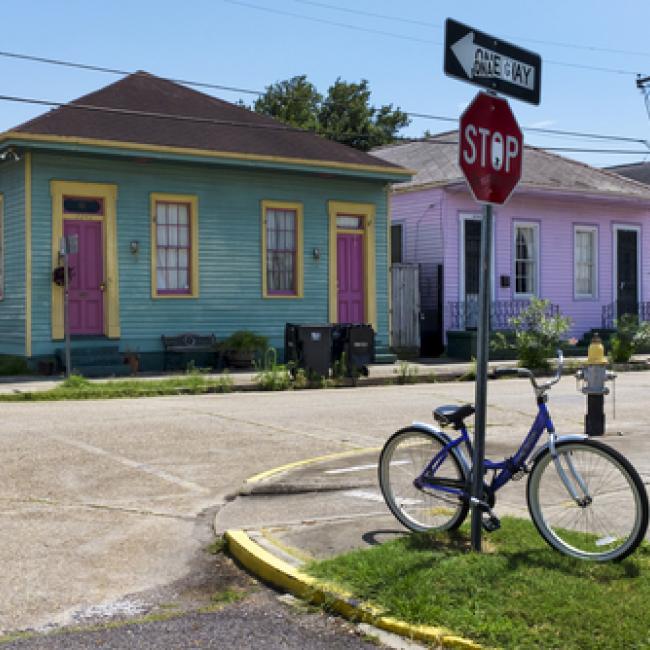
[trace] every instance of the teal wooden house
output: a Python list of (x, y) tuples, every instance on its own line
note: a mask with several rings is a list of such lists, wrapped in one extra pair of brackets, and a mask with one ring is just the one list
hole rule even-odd
[(272, 344), (282, 349), (285, 323), (362, 322), (373, 324), (378, 351), (387, 350), (389, 325), (388, 255), (389, 229), (387, 200), (389, 183), (407, 180), (411, 173), (398, 166), (142, 71), (36, 118), (0, 135), (0, 354), (22, 356), (34, 365), (54, 359), (64, 344), (64, 292), (52, 274), (61, 265), (60, 242), (64, 236), (76, 235), (78, 250), (70, 254), (69, 326), (74, 354), (109, 348), (121, 354), (136, 352), (147, 369), (162, 365), (161, 336), (187, 332), (214, 333), (219, 340), (242, 328), (267, 336)]

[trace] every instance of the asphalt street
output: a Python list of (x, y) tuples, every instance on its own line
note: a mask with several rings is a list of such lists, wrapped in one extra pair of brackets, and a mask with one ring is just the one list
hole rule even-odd
[[(381, 530), (398, 531), (379, 500), (367, 497), (375, 489), (376, 451), (393, 431), (413, 421), (431, 422), (431, 407), (473, 401), (474, 383), (458, 382), (272, 393), (244, 393), (105, 401), (2, 404), (0, 431), (4, 467), (0, 482), (0, 561), (4, 572), (0, 603), (0, 629), (5, 634), (19, 630), (49, 630), (86, 621), (144, 614), (157, 610), (170, 595), (165, 589), (205, 570), (205, 549), (212, 537), (210, 522), (216, 517), (218, 530), (236, 525), (281, 534), (295, 547), (306, 542), (305, 530), (324, 543), (308, 550), (317, 557), (381, 540)], [(615, 420), (608, 399), (608, 442), (622, 450), (636, 466), (647, 485), (650, 475), (650, 422), (646, 410), (650, 372), (624, 373), (618, 378)], [(489, 383), (487, 451), (495, 456), (515, 448), (529, 427), (536, 407), (527, 381), (516, 379)], [(569, 377), (552, 390), (550, 407), (559, 433), (582, 432), (584, 400)], [(284, 475), (275, 495), (259, 494), (255, 500), (245, 481), (253, 475), (290, 463), (345, 452), (360, 456)], [(327, 517), (316, 523), (308, 508), (313, 480), (326, 483)], [(248, 599), (223, 610), (247, 608)], [(512, 506), (517, 507), (518, 494), (513, 493)]]

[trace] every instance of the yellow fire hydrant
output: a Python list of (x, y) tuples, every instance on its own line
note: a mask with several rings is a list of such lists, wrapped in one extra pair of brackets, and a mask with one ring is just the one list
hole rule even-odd
[(616, 378), (616, 374), (606, 369), (607, 360), (603, 344), (597, 332), (593, 337), (588, 349), (588, 354), (586, 367), (579, 370), (576, 374), (576, 379), (582, 382), (580, 388), (581, 392), (587, 396), (587, 412), (585, 416), (585, 434), (592, 436), (604, 435), (605, 431), (604, 396), (609, 394), (609, 389), (605, 386), (605, 382)]

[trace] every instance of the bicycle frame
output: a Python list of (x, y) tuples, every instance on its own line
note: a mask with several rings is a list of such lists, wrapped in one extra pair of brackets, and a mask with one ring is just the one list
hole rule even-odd
[[(514, 455), (499, 462), (495, 462), (489, 459), (484, 460), (484, 472), (494, 471), (493, 478), (489, 485), (484, 482), (484, 488), (490, 500), (498, 490), (510, 481), (515, 474), (524, 468), (527, 461), (545, 430), (553, 436), (555, 430), (544, 397), (537, 397), (538, 412), (528, 434)], [(463, 455), (460, 446), (464, 444), (470, 459), (473, 454), (471, 441), (467, 430), (464, 424), (460, 427), (460, 436), (449, 441), (432, 459), (413, 483), (418, 487), (436, 490), (458, 496), (465, 500), (470, 498), (469, 486), (459, 487), (457, 482), (435, 478), (435, 473), (450, 453), (456, 448)], [(469, 465), (464, 458), (465, 466)]]

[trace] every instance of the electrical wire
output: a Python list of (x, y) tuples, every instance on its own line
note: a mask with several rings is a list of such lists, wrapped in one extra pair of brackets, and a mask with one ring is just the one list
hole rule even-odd
[[(388, 20), (392, 22), (398, 22), (415, 25), (427, 28), (442, 28), (443, 24), (439, 23), (407, 18), (400, 16), (383, 14), (344, 7), (323, 2), (318, 2), (314, 0), (292, 0), (295, 2), (301, 4), (314, 6), (358, 15)], [(508, 38), (540, 44), (582, 50), (592, 52), (598, 52), (620, 54), (646, 57), (650, 57), (650, 52), (646, 52), (577, 44), (557, 41), (551, 41), (540, 39), (536, 39), (525, 36), (507, 36)]]
[(405, 35), (399, 34), (392, 32), (358, 26), (322, 18), (315, 17), (270, 7), (262, 6), (240, 0), (222, 0), (223, 2), (256, 10), (310, 21), (362, 32), (417, 42), (428, 44), (442, 45), (442, 42)]
[(181, 121), (197, 123), (202, 123), (258, 129), (303, 132), (308, 131), (279, 122), (275, 123), (254, 123), (186, 115), (154, 112), (78, 103), (66, 103), (47, 100), (6, 95), (0, 95), (0, 101), (5, 101), (38, 105), (42, 105), (60, 108), (66, 108), (132, 116)]
[[(382, 30), (378, 30), (307, 15), (255, 4), (241, 0), (221, 0), (226, 3), (278, 15), (282, 15), (318, 23), (326, 24), (348, 29), (416, 42), (437, 45), (444, 45), (441, 41), (430, 39), (424, 39), (412, 36)], [(609, 73), (623, 75), (637, 75), (638, 71), (567, 62), (550, 59), (545, 59), (545, 64), (555, 65), (585, 70)]]
[[(0, 51), (0, 57), (12, 58), (16, 59), (62, 66), (92, 71), (121, 75), (133, 75), (135, 71), (128, 71), (119, 69), (62, 60), (6, 51)], [(184, 85), (236, 92), (247, 94), (264, 95), (263, 91), (242, 88), (181, 79), (165, 78), (167, 80), (176, 83), (180, 83)]]
[[(14, 52), (0, 51), (0, 57), (5, 57), (33, 62), (120, 75), (131, 75), (135, 72), (120, 69), (69, 61)], [(522, 127), (524, 131), (550, 135), (557, 135), (589, 139), (608, 140), (626, 142), (632, 142), (645, 145), (647, 140), (640, 138), (635, 138), (610, 134), (598, 134), (534, 127)], [(265, 95), (264, 91), (248, 89), (206, 82), (184, 80), (165, 77), (159, 77), (165, 80), (175, 83), (180, 83), (191, 86), (253, 94), (260, 96)], [(458, 118), (411, 111), (403, 111), (410, 117), (458, 124)], [(59, 102), (50, 102), (43, 100), (28, 100), (16, 97), (14, 101), (55, 106), (67, 106), (71, 104)]]
[[(314, 133), (311, 131), (279, 123), (267, 123), (259, 124), (195, 116), (144, 111), (78, 103), (65, 103), (48, 100), (5, 95), (0, 95), (0, 101), (24, 103), (37, 105), (88, 111), (158, 119), (166, 119), (187, 122), (219, 125), (266, 130), (289, 131), (299, 133)], [(641, 151), (614, 149), (601, 149), (570, 147), (538, 147), (550, 151), (581, 153), (597, 153), (647, 155), (648, 151)], [(395, 137), (394, 142), (423, 142), (442, 145), (458, 144), (458, 140), (438, 140), (429, 138)], [(344, 133), (324, 132), (319, 135), (353, 138), (368, 138), (371, 134), (363, 133)]]

